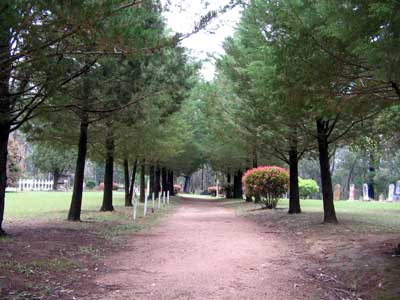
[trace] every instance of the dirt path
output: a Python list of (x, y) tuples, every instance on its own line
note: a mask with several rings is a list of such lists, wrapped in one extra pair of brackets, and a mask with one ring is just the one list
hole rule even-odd
[(147, 233), (134, 235), (127, 242), (126, 248), (105, 260), (105, 268), (96, 279), (96, 283), (99, 288), (97, 293), (85, 298), (85, 300), (116, 299), (269, 299), (311, 299), (309, 292), (311, 287), (301, 273), (292, 267), (294, 263), (290, 261), (290, 247), (278, 235), (263, 233), (263, 228), (242, 218), (235, 216), (233, 212), (212, 201), (185, 199), (174, 214), (169, 217), (163, 224)]

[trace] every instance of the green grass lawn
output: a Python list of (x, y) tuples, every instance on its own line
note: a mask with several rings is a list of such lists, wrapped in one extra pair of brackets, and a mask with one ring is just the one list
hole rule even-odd
[[(374, 201), (367, 202), (355, 201), (335, 201), (335, 208), (338, 219), (341, 224), (357, 231), (368, 232), (368, 231), (377, 232), (400, 232), (400, 203), (385, 203)], [(260, 210), (261, 204), (246, 203), (242, 200), (236, 199), (227, 199), (223, 201), (226, 206), (234, 208), (239, 215), (261, 215), (277, 222), (277, 224), (283, 223), (293, 229), (303, 226), (307, 227), (312, 226), (316, 229), (315, 225), (322, 222), (323, 216), (323, 204), (321, 200), (301, 200), (301, 204), (302, 214), (293, 216), (290, 218), (286, 218), (289, 204), (288, 200), (281, 199), (278, 204), (277, 210)]]
[[(5, 219), (21, 219), (44, 218), (60, 217), (62, 214), (66, 219), (71, 200), (72, 192), (20, 192), (16, 193), (6, 193)], [(94, 211), (100, 209), (102, 202), (102, 192), (94, 192), (83, 192), (82, 211)], [(114, 192), (113, 204), (116, 208), (124, 205), (124, 192)]]
[[(70, 205), (72, 192), (20, 192), (16, 193), (6, 193), (5, 220), (26, 220), (49, 219), (66, 219)], [(104, 217), (109, 221), (118, 220), (122, 213), (128, 217), (132, 215), (132, 208), (128, 208), (124, 207), (124, 192), (113, 192), (113, 203), (116, 214), (98, 213), (102, 203), (103, 192), (98, 191), (93, 192), (84, 192), (82, 204), (82, 219), (99, 220)], [(143, 216), (143, 204), (139, 202), (138, 211), (138, 217)], [(151, 210), (151, 199), (149, 199), (148, 208), (149, 213)], [(154, 206), (157, 207), (157, 198)]]

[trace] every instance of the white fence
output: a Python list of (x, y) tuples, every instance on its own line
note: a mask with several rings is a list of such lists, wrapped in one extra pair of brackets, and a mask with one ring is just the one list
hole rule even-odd
[(19, 179), (18, 182), (18, 187), (16, 188), (7, 188), (8, 190), (21, 191), (49, 191), (53, 189), (53, 181), (51, 180), (46, 180), (26, 179)]

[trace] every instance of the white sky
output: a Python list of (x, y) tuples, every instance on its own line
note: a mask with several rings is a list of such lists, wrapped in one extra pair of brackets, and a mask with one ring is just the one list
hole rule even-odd
[[(235, 25), (239, 22), (240, 16), (240, 10), (236, 8), (218, 17), (208, 26), (206, 31), (202, 31), (184, 40), (181, 45), (190, 49), (193, 56), (199, 59), (211, 59), (203, 64), (202, 75), (207, 80), (211, 80), (215, 72), (215, 68), (211, 56), (223, 53), (222, 45), (225, 38), (233, 34)], [(168, 25), (172, 31), (182, 33), (188, 33), (192, 31), (195, 23), (199, 21), (202, 15), (205, 15), (207, 11), (214, 10), (224, 6), (230, 0), (163, 0), (164, 5), (168, 2), (169, 11), (163, 14), (166, 18)]]

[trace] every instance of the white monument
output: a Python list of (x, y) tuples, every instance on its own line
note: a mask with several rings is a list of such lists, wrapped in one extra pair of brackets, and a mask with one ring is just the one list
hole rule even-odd
[(370, 200), (369, 195), (369, 191), (368, 184), (364, 183), (363, 186), (363, 199), (364, 201), (368, 201)]
[(387, 201), (392, 202), (394, 197), (395, 184), (394, 186), (394, 184), (390, 184), (389, 187), (389, 189)]

